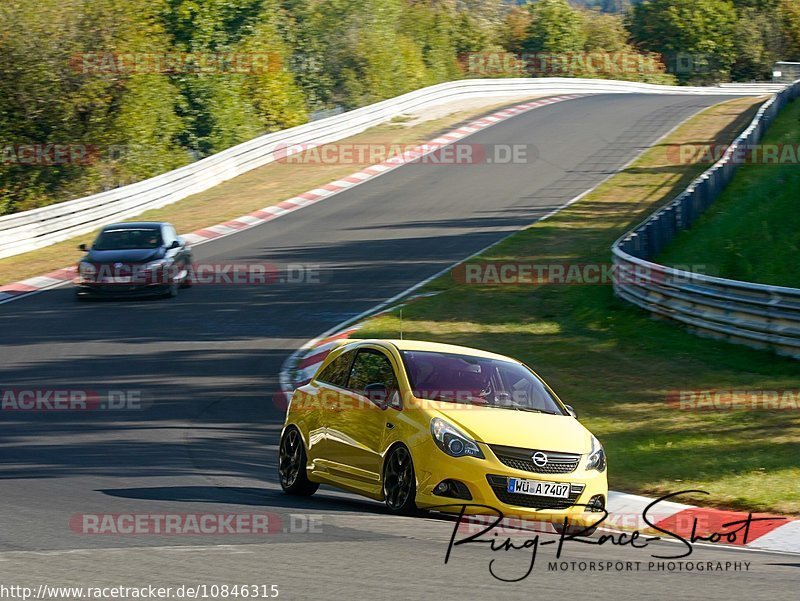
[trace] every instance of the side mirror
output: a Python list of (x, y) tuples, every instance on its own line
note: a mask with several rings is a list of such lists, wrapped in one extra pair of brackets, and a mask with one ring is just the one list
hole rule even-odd
[(173, 249), (180, 248), (181, 246), (181, 242), (178, 240), (174, 240), (169, 247), (169, 249)]
[(574, 408), (570, 405), (564, 405), (571, 416), (577, 419), (578, 416), (577, 413)]
[(87, 244), (83, 243), (78, 246), (79, 251), (80, 250), (86, 252), (88, 252), (89, 248), (88, 248)]
[(366, 398), (368, 399), (381, 409), (386, 409), (388, 405), (389, 392), (384, 383), (373, 383), (366, 386), (363, 393)]

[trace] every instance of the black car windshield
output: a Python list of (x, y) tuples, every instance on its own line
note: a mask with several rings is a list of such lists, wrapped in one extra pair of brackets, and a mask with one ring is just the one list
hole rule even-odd
[(401, 351), (411, 386), (413, 395), (418, 398), (505, 408), (562, 415), (567, 414), (540, 379), (523, 365), (513, 362), (466, 355), (424, 351)]
[(130, 228), (128, 229), (111, 229), (103, 231), (98, 237), (93, 245), (93, 249), (101, 251), (108, 250), (151, 249), (159, 248), (162, 244), (161, 230), (153, 228), (140, 228), (138, 229)]

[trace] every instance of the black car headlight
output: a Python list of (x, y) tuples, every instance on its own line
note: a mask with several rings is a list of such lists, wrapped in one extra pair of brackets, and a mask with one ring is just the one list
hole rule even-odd
[(485, 458), (477, 443), (450, 423), (440, 418), (432, 418), (430, 427), (433, 439), (439, 448), (447, 454), (453, 457), (462, 457), (466, 456), (484, 459)]
[(586, 470), (596, 470), (600, 472), (604, 471), (606, 467), (606, 456), (602, 444), (598, 441), (596, 437), (592, 436), (591, 446), (591, 450), (587, 459)]

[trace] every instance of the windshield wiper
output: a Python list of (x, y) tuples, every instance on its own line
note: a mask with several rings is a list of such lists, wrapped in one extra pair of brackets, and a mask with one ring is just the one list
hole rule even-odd
[(557, 413), (548, 411), (534, 408), (524, 408), (521, 410), (526, 411), (535, 412), (550, 415), (560, 415)]
[(513, 404), (507, 405), (487, 405), (491, 407), (510, 409), (527, 412), (532, 412), (550, 415), (557, 415), (559, 414), (531, 407)]

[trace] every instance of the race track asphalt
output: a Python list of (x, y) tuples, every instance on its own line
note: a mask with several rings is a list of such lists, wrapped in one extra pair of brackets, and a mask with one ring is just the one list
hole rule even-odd
[[(697, 548), (690, 560), (750, 562), (749, 572), (653, 572), (645, 569), (653, 549), (571, 544), (562, 560), (643, 561), (642, 570), (617, 573), (548, 572), (554, 546), (543, 547), (531, 577), (515, 584), (498, 582), (489, 574), (489, 561), (497, 555), (496, 571), (514, 578), (524, 573), (531, 556), (523, 552), (495, 555), (480, 545), (459, 546), (446, 566), (443, 562), (453, 522), (440, 519), (391, 517), (376, 503), (326, 489), (304, 501), (280, 493), (275, 464), (282, 409), (274, 400), (281, 363), (304, 342), (536, 220), (604, 179), (681, 121), (728, 96), (597, 95), (535, 109), (465, 139), (470, 144), (527, 144), (529, 160), (526, 164), (408, 165), (273, 222), (196, 247), (196, 261), (216, 264), (262, 262), (280, 266), (302, 265), (320, 275), (320, 283), (274, 283), (270, 285), (197, 285), (175, 299), (76, 303), (69, 288), (56, 289), (0, 306), (0, 388), (143, 392), (145, 403), (141, 410), (77, 412), (0, 412), (0, 584), (94, 585), (277, 584), (283, 599), (545, 599), (795, 599), (799, 562), (793, 557), (718, 548)], [(70, 530), (70, 519), (78, 513), (168, 513), (265, 511), (296, 531), (265, 536), (91, 536)], [(676, 552), (677, 544), (655, 544), (664, 554)], [(311, 514), (320, 527), (301, 533)]]

